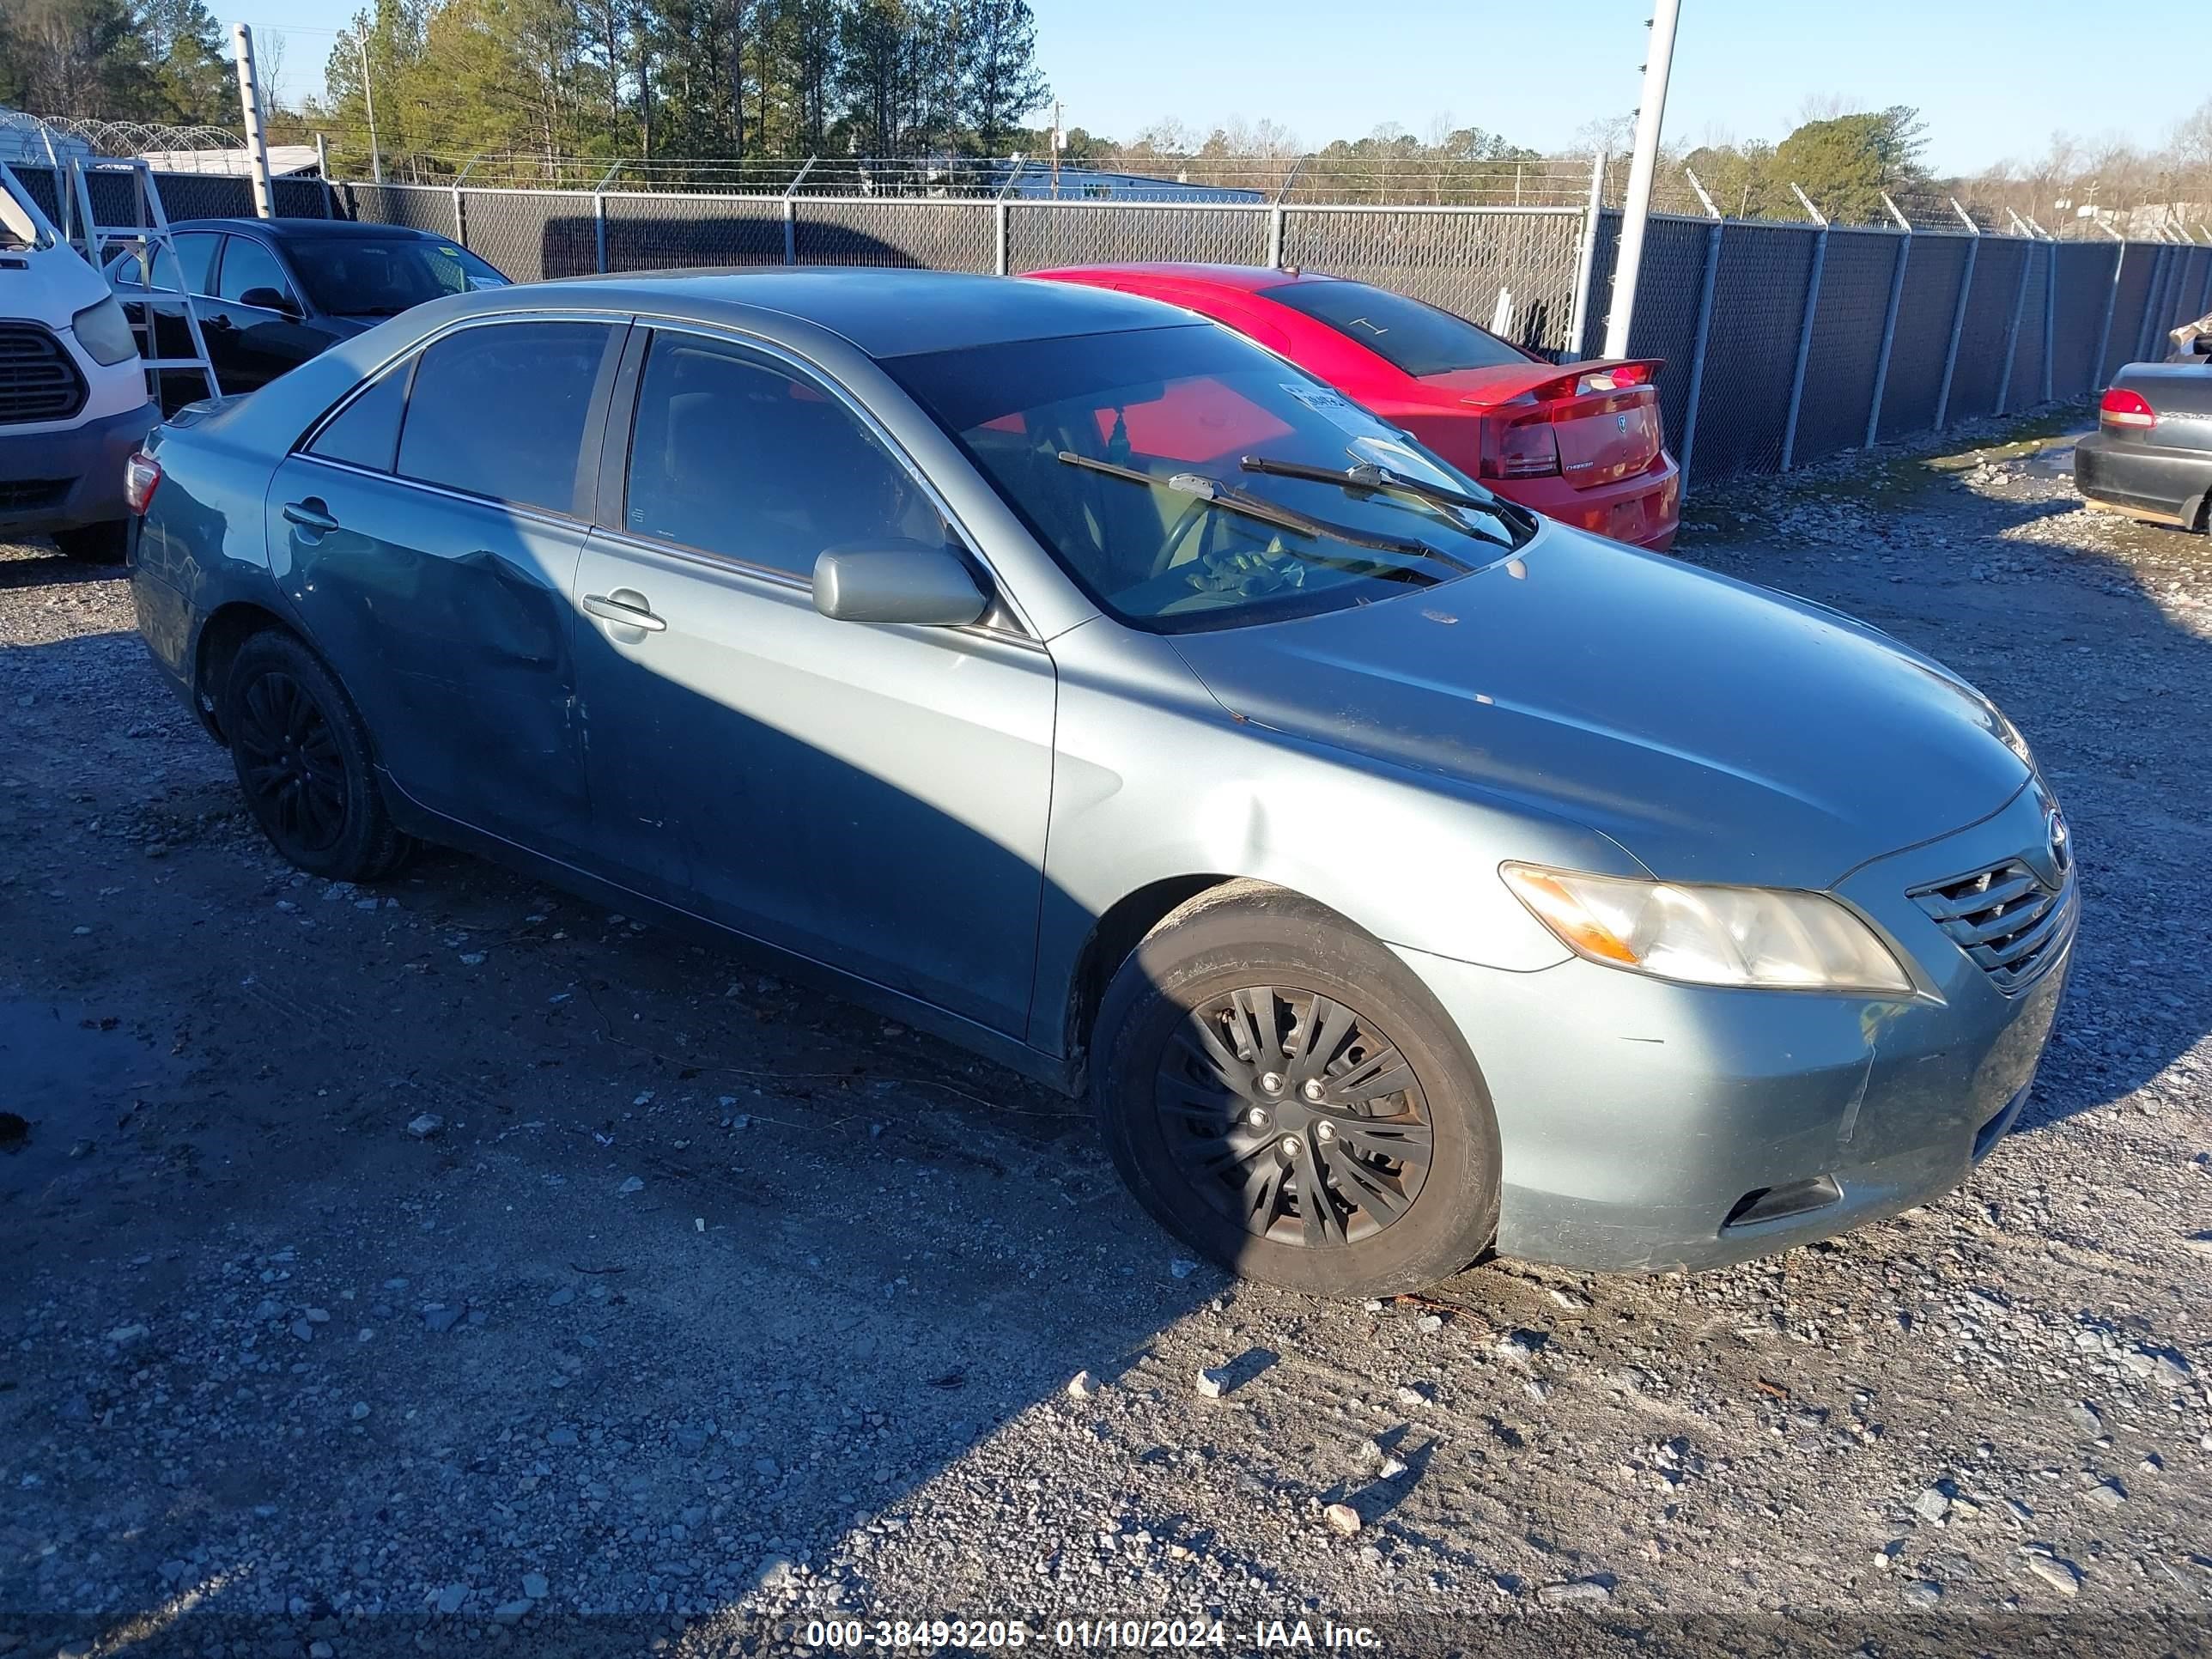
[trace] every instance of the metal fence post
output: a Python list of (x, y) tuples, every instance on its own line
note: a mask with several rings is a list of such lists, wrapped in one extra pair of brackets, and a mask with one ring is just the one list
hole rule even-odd
[(1267, 267), (1272, 270), (1280, 270), (1283, 260), (1284, 228), (1284, 208), (1278, 201), (1270, 204), (1268, 214), (1268, 235), (1267, 258)]
[(1948, 410), (1960, 346), (1978, 253), (1979, 229), (1969, 221), (1972, 235), (1961, 274), (1946, 353), (1933, 429), (1941, 433), (1948, 425)]
[(455, 225), (454, 240), (465, 249), (468, 247), (463, 184), (481, 155), (474, 155), (456, 177), (452, 190), (452, 203)]
[(1697, 321), (1693, 337), (1683, 428), (1677, 448), (1680, 498), (1686, 499), (1689, 492), (1702, 386), (1725, 222), (1716, 216), (1708, 228)]
[(605, 274), (610, 270), (608, 234), (605, 210), (605, 191), (624, 163), (618, 159), (610, 167), (593, 188), (592, 196), (595, 251), (595, 269), (599, 274)]
[(1583, 224), (1568, 329), (1567, 361), (1580, 360), (1584, 355), (1584, 338), (1593, 295), (1595, 243), (1601, 222), (1604, 179), (1608, 156), (1601, 149), (1594, 159), (1588, 206)]
[(2089, 367), (2089, 384), (2085, 392), (2096, 392), (2102, 385), (2120, 286), (2131, 243), (2122, 241), (2117, 244), (2114, 264), (2095, 353)]
[(994, 274), (1003, 276), (1009, 274), (1008, 246), (1008, 206), (1002, 196), (994, 200)]
[(2023, 318), (2028, 275), (2033, 261), (2033, 243), (2023, 248), (2020, 276), (2016, 284), (2015, 301), (2006, 336), (2004, 367), (2001, 377), (1994, 412), (2000, 416), (2008, 412), (2009, 392), (2014, 373), (2017, 343)]
[(2148, 356), (2160, 311), (2170, 258), (2170, 246), (2162, 243), (2156, 247), (2142, 318), (2130, 361), (2141, 361)]
[(2054, 400), (2053, 374), (2057, 281), (2058, 273), (2057, 243), (2054, 240), (2048, 242), (2045, 301), (2044, 312), (2041, 401), (2047, 404)]
[(1902, 234), (1894, 263), (1875, 374), (1863, 446), (1870, 448), (1876, 443), (1879, 423), (1912, 240), (1909, 227)]
[(796, 220), (794, 198), (787, 192), (781, 202), (782, 233), (784, 261), (787, 266), (796, 265)]
[(1824, 217), (1817, 231), (1801, 318), (1801, 327), (1782, 448), (1779, 470), (1784, 472), (1790, 471), (1829, 234), (1829, 228)]

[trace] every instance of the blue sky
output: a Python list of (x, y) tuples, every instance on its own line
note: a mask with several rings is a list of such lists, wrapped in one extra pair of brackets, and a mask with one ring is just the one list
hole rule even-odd
[[(1334, 0), (1034, 0), (1043, 64), (1073, 124), (1125, 139), (1165, 116), (1201, 130), (1232, 117), (1275, 119), (1309, 144), (1364, 134), (1390, 120), (1419, 134), (1440, 114), (1540, 149), (1565, 144), (1585, 120), (1627, 112), (1638, 101), (1649, 0), (1392, 0), (1371, 7)], [(2055, 129), (2087, 138), (2113, 131), (2148, 144), (2212, 93), (2194, 43), (2203, 39), (2203, 6), (2172, 0), (1683, 0), (1668, 137), (1780, 138), (1808, 97), (1841, 94), (1858, 108), (1914, 104), (1929, 120), (1929, 161), (1939, 172), (1967, 171), (2040, 151)], [(360, 0), (255, 0), (257, 34), (286, 28), (284, 88), (292, 96), (319, 88), (323, 59)]]

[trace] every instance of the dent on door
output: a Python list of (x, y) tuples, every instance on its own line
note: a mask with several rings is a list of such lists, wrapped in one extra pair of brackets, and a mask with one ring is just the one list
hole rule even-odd
[(489, 504), (377, 499), (407, 487), (295, 462), (279, 473), (272, 516), (288, 554), (278, 570), (315, 639), (338, 668), (397, 783), (425, 805), (504, 833), (549, 832), (563, 843), (584, 818), (586, 805), (568, 586), (582, 533), (527, 521)]

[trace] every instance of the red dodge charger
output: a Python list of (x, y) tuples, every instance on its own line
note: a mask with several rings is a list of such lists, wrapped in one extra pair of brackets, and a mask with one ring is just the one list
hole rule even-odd
[(1590, 532), (1658, 550), (1669, 547), (1677, 530), (1680, 476), (1663, 446), (1654, 376), (1660, 364), (1648, 360), (1553, 365), (1452, 313), (1359, 282), (1300, 271), (1239, 266), (1162, 263), (1095, 265), (1036, 271), (1033, 276), (1138, 293), (1199, 313), (1257, 341), (1415, 436), (1462, 471), (1533, 510)]

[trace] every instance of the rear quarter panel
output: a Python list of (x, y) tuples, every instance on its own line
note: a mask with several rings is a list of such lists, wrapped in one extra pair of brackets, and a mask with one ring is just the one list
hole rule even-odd
[(200, 631), (209, 617), (228, 603), (248, 601), (296, 622), (292, 608), (271, 575), (265, 527), (265, 501), (274, 469), (313, 422), (368, 371), (405, 349), (423, 331), (421, 312), (409, 314), (405, 328), (374, 330), (339, 345), (248, 397), (189, 406), (150, 434), (146, 447), (161, 465), (163, 477), (136, 536), (133, 554), (134, 594), (142, 633), (162, 668), (190, 690)]

